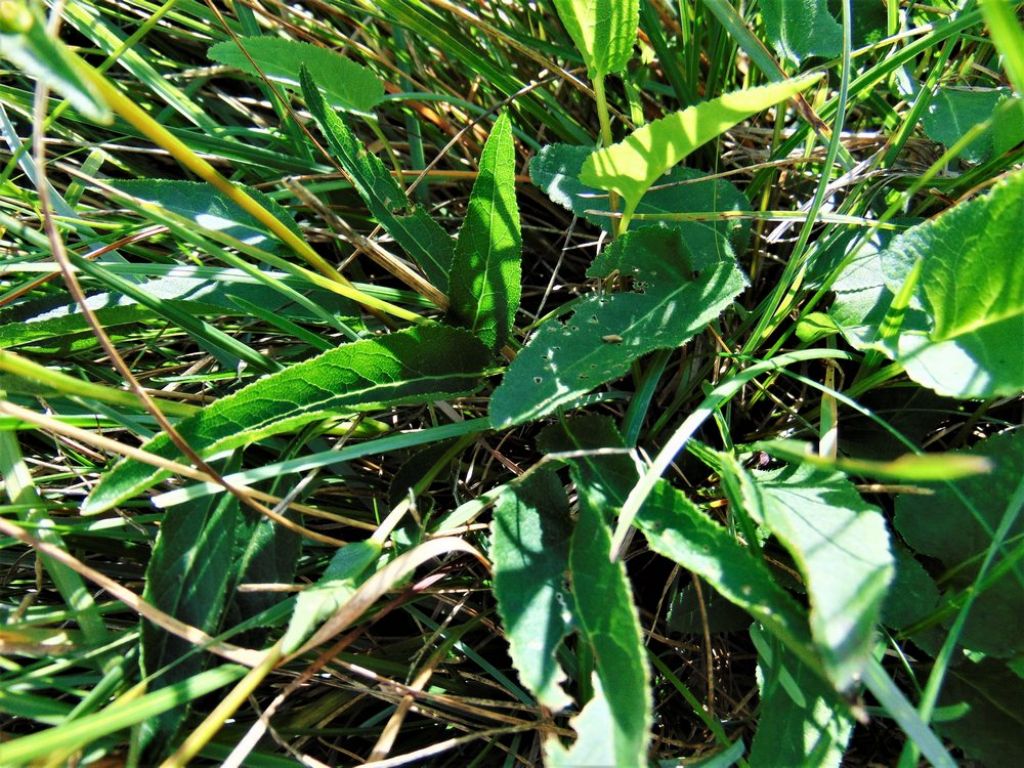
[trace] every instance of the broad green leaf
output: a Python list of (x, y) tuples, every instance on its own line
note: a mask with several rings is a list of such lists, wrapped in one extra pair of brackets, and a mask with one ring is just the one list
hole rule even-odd
[(849, 706), (816, 674), (781, 644), (754, 625), (750, 633), (758, 652), (758, 678), (760, 689), (759, 717), (749, 759), (751, 768), (775, 768), (779, 766), (799, 766), (803, 768), (838, 768), (854, 725)]
[(111, 111), (91, 83), (81, 75), (73, 55), (63, 43), (46, 30), (46, 25), (37, 6), (18, 0), (5, 0), (0, 9), (0, 57), (12, 62), (31, 76), (43, 82), (69, 100), (72, 106), (83, 116), (93, 121), (105, 123), (111, 121)]
[(879, 510), (863, 500), (852, 483), (841, 474), (825, 472), (806, 466), (796, 466), (773, 472), (748, 473), (738, 467), (749, 513), (772, 533), (790, 553), (804, 577), (811, 605), (810, 620), (811, 632), (832, 682), (841, 690), (850, 687), (862, 671), (874, 644), (874, 631), (894, 569), (888, 532)]
[(797, 65), (804, 59), (814, 57), (832, 58), (839, 55), (842, 47), (842, 28), (829, 11), (828, 0), (758, 0), (769, 40), (780, 56)]
[(367, 152), (345, 123), (325, 101), (313, 77), (307, 69), (301, 68), (300, 75), (303, 95), (309, 109), (326, 138), (336, 160), (343, 168), (370, 211), (377, 220), (422, 269), (431, 283), (446, 294), (449, 284), (448, 277), (455, 242), (423, 209), (414, 205), (378, 158)]
[[(583, 164), (593, 151), (593, 147), (562, 144), (544, 146), (531, 161), (529, 170), (532, 181), (556, 203), (610, 233), (612, 219), (592, 212), (610, 212), (609, 194), (578, 180)], [(734, 185), (724, 179), (704, 178), (707, 174), (690, 168), (680, 167), (672, 170), (657, 185), (646, 192), (636, 209), (637, 214), (708, 213), (750, 210), (748, 199)], [(706, 222), (685, 222), (634, 220), (631, 230), (650, 227), (678, 228), (689, 247), (695, 253), (716, 251), (726, 239), (738, 254), (745, 250), (750, 228), (747, 221), (740, 218), (712, 219)]]
[(605, 759), (617, 766), (645, 766), (652, 715), (648, 668), (639, 619), (622, 560), (611, 561), (611, 534), (607, 513), (609, 506), (603, 487), (586, 483), (578, 469), (573, 472), (579, 498), (579, 512), (570, 543), (569, 571), (576, 616), (584, 638), (592, 647), (599, 679), (611, 714), (611, 735), (612, 749)]
[(931, 576), (904, 545), (894, 543), (893, 550), (896, 570), (892, 586), (883, 604), (881, 619), (886, 626), (899, 630), (905, 628), (926, 617), (938, 606), (940, 596), (937, 585)]
[[(616, 753), (616, 720), (608, 699), (602, 687), (600, 677), (595, 673), (592, 678), (593, 698), (586, 704), (578, 715), (569, 721), (576, 734), (576, 739), (568, 749), (564, 746), (557, 735), (549, 734), (544, 742), (545, 768), (579, 768), (589, 766), (611, 765), (608, 758)], [(643, 765), (638, 757), (629, 762), (613, 763), (626, 767)]]
[[(350, 343), (260, 380), (204, 408), (200, 413), (176, 425), (180, 435), (205, 456), (242, 445), (328, 417), (378, 409), (401, 403), (410, 404), (457, 396), (475, 390), (488, 364), (489, 352), (472, 335), (462, 330), (441, 326), (422, 326), (391, 334)], [(121, 461), (103, 477), (83, 506), (84, 514), (100, 512), (154, 485), (167, 474), (135, 461)], [(179, 451), (164, 435), (144, 446), (152, 453), (175, 459)]]
[(812, 75), (741, 91), (732, 92), (674, 113), (639, 128), (623, 141), (596, 151), (584, 162), (580, 178), (583, 183), (618, 193), (625, 200), (624, 217), (631, 217), (646, 192), (661, 176), (700, 146), (753, 115), (790, 98), (820, 80), (820, 75)]
[(923, 262), (911, 307), (924, 311), (907, 314), (895, 351), (888, 351), (913, 380), (944, 395), (961, 398), (984, 398), (1015, 395), (1024, 389), (1024, 282), (1019, 274), (1020, 222), (1024, 220), (1024, 172), (1017, 172), (994, 186), (990, 193), (952, 208), (937, 218), (914, 227), (895, 238), (882, 257), (887, 286), (894, 296), (918, 259)]
[(494, 567), (494, 593), (509, 646), (509, 652), (520, 679), (542, 705), (556, 713), (572, 702), (560, 685), (567, 678), (556, 660), (555, 652), (570, 628), (567, 612), (568, 596), (564, 580), (568, 565), (568, 552), (571, 527), (568, 504), (561, 482), (553, 472), (540, 470), (521, 481), (510, 485), (495, 507), (491, 531), (491, 557)]
[[(217, 633), (234, 568), (233, 549), (239, 518), (238, 499), (226, 493), (219, 498), (165, 512), (146, 572), (143, 599), (159, 609), (210, 634)], [(186, 679), (202, 671), (210, 656), (204, 653), (189, 653), (195, 650), (193, 644), (169, 633), (145, 620), (141, 620), (141, 665), (144, 676), (159, 673), (151, 690), (156, 690)], [(186, 707), (181, 707), (149, 720), (142, 727), (149, 760), (158, 761), (172, 748), (175, 734), (186, 715)]]
[(986, 659), (978, 663), (966, 662), (951, 668), (944, 683), (940, 704), (954, 708), (960, 714), (954, 718), (936, 723), (936, 728), (964, 751), (967, 756), (987, 768), (1015, 768), (1019, 765), (1024, 747), (1024, 681), (1004, 664), (993, 659)]
[(623, 72), (631, 57), (639, 23), (639, 0), (554, 0), (554, 5), (574, 44), (582, 56), (592, 79), (598, 79), (608, 74)]
[(491, 398), (490, 413), (492, 423), (499, 428), (539, 418), (570, 402), (594, 388), (628, 372), (631, 361), (653, 350), (678, 346), (686, 342), (727, 307), (747, 283), (731, 255), (722, 258), (714, 253), (691, 253), (677, 230), (647, 228), (622, 236), (596, 259), (587, 274), (591, 277), (605, 277), (617, 272), (629, 282), (628, 289), (617, 293), (594, 293), (574, 305), (574, 315), (565, 323), (552, 319), (545, 323), (509, 367), (502, 382)]
[(383, 548), (377, 541), (367, 540), (346, 545), (336, 552), (323, 575), (317, 582), (300, 593), (286, 631), (282, 639), (282, 651), (286, 654), (296, 651), (324, 621), (345, 604), (368, 575), (368, 570), (380, 557)]
[(459, 232), (449, 275), (451, 310), (457, 319), (467, 326), (492, 350), (500, 349), (510, 335), (520, 297), (522, 243), (515, 191), (515, 152), (510, 119), (506, 111), (497, 120), (485, 145), (479, 166), (479, 175), (473, 187), (465, 220)]
[[(909, 546), (919, 554), (938, 559), (951, 571), (946, 583), (954, 590), (966, 589), (973, 581), (982, 557), (992, 542), (992, 534), (999, 525), (1020, 478), (1024, 460), (1024, 430), (1017, 429), (986, 438), (965, 454), (986, 457), (996, 465), (993, 473), (987, 476), (963, 479), (956, 482), (955, 489), (937, 482), (930, 485), (931, 495), (902, 494), (896, 498), (895, 526)], [(967, 648), (995, 656), (1010, 656), (1024, 652), (1024, 568), (1018, 563), (975, 599), (959, 640)], [(1024, 534), (1024, 516), (1020, 516), (1008, 532), (1007, 540), (1012, 541)]]
[(327, 99), (333, 108), (369, 115), (384, 97), (383, 84), (371, 71), (331, 50), (317, 45), (280, 38), (257, 36), (222, 42), (211, 47), (208, 52), (209, 58), (222, 64), (236, 68), (259, 78), (259, 70), (269, 79), (295, 89), (300, 87), (300, 68), (305, 67), (313, 78), (324, 90)]
[[(994, 117), (1000, 105), (1012, 96), (1009, 89), (966, 89), (941, 86), (929, 102), (927, 113), (922, 120), (922, 125), (929, 138), (950, 147), (976, 125)], [(998, 155), (1024, 140), (1024, 125), (1016, 112), (1010, 119), (999, 120), (965, 148), (959, 156), (964, 160), (973, 163), (980, 163), (989, 159), (993, 154)]]
[[(266, 250), (291, 253), (289, 249), (239, 206), (207, 183), (164, 179), (137, 179), (133, 180), (116, 180), (109, 182), (114, 188), (141, 200), (159, 205), (171, 212), (194, 222), (202, 229), (222, 233), (244, 243)], [(281, 206), (258, 190), (242, 186), (246, 192), (297, 235), (302, 236), (300, 229), (290, 214)]]

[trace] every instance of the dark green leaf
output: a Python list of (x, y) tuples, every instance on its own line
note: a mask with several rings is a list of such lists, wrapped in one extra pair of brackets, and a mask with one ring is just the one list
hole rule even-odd
[(258, 77), (260, 70), (270, 80), (298, 89), (300, 84), (299, 71), (304, 66), (316, 82), (321, 84), (332, 107), (356, 113), (369, 114), (384, 97), (383, 84), (371, 71), (329, 49), (308, 43), (273, 37), (239, 37), (212, 46), (207, 53), (210, 59)]
[[(392, 334), (350, 343), (263, 379), (204, 408), (202, 412), (176, 425), (181, 436), (200, 452), (209, 454), (249, 443), (329, 417), (377, 409), (400, 403), (417, 403), (469, 393), (475, 389), (488, 364), (489, 353), (472, 335), (462, 330), (440, 326), (423, 326)], [(100, 512), (152, 486), (166, 474), (136, 461), (122, 461), (104, 476), (82, 508), (85, 513)], [(170, 458), (178, 456), (178, 451), (164, 435), (146, 445), (148, 451)]]
[[(949, 87), (938, 88), (929, 105), (927, 113), (922, 120), (922, 125), (929, 138), (941, 143), (948, 148), (954, 144), (976, 125), (993, 118), (999, 105), (1012, 95), (1009, 89), (965, 89)], [(964, 149), (959, 156), (970, 163), (982, 163), (994, 153), (1000, 154), (1024, 139), (1024, 126), (1018, 118), (1000, 121), (1001, 129), (994, 124)]]
[(419, 265), (433, 285), (443, 292), (448, 290), (448, 276), (455, 242), (423, 209), (412, 204), (402, 189), (377, 157), (368, 153), (341, 118), (326, 103), (312, 75), (303, 68), (300, 73), (303, 95), (310, 110), (326, 138), (335, 158), (343, 168), (374, 217)]
[(938, 730), (962, 748), (968, 757), (978, 761), (986, 768), (1018, 768), (1024, 746), (1024, 681), (1004, 664), (992, 659), (986, 659), (978, 663), (964, 663), (951, 669), (944, 684), (940, 703), (945, 706), (967, 708), (959, 718), (935, 724)]
[(604, 277), (619, 271), (631, 289), (612, 294), (596, 293), (575, 304), (574, 314), (566, 324), (554, 319), (544, 324), (510, 366), (501, 385), (493, 395), (490, 408), (492, 423), (499, 428), (539, 418), (570, 402), (594, 388), (627, 373), (632, 360), (654, 350), (679, 346), (691, 338), (728, 306), (747, 283), (731, 255), (723, 258), (713, 253), (691, 254), (678, 231), (648, 228), (623, 236), (598, 257), (588, 272), (589, 277)]
[(798, 65), (804, 58), (817, 57), (829, 58), (839, 55), (842, 47), (842, 28), (829, 12), (827, 0), (759, 0), (769, 40), (780, 56)]
[(492, 349), (500, 349), (509, 337), (519, 303), (522, 248), (519, 217), (515, 192), (515, 154), (510, 120), (507, 111), (498, 118), (485, 145), (479, 166), (479, 174), (473, 188), (465, 220), (459, 232), (449, 275), (451, 308), (454, 315)]
[(564, 580), (568, 569), (569, 541), (571, 528), (568, 503), (562, 486), (554, 472), (539, 470), (521, 482), (511, 484), (496, 504), (492, 526), (491, 558), (494, 565), (494, 591), (513, 662), (521, 680), (542, 705), (557, 712), (572, 702), (560, 685), (567, 678), (555, 659), (555, 651), (569, 630), (568, 597)]

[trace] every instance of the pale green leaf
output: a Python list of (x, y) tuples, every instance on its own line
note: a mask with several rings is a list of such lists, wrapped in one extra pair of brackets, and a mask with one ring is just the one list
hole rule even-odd
[(676, 347), (690, 339), (730, 304), (747, 283), (730, 254), (723, 258), (714, 253), (691, 253), (676, 230), (645, 228), (622, 237), (599, 256), (588, 271), (589, 277), (603, 277), (617, 272), (630, 281), (629, 288), (615, 294), (594, 293), (574, 305), (574, 315), (565, 323), (553, 319), (546, 322), (512, 363), (491, 399), (490, 416), (496, 428), (521, 423), (548, 414), (600, 385), (626, 374), (633, 359), (657, 349)]
[[(576, 734), (576, 741), (567, 749), (553, 733), (547, 737), (544, 744), (546, 768), (578, 768), (611, 764), (608, 757), (616, 753), (616, 720), (601, 684), (600, 677), (595, 673), (592, 677), (593, 697), (583, 708), (579, 714), (569, 721)], [(626, 768), (643, 765), (638, 758), (631, 761), (614, 764)]]
[(924, 310), (906, 316), (895, 352), (888, 351), (913, 380), (941, 394), (961, 398), (984, 398), (1015, 395), (1024, 389), (1024, 282), (1020, 270), (1020, 222), (1024, 220), (1024, 171), (1015, 173), (993, 187), (988, 194), (955, 206), (938, 217), (910, 229), (895, 238), (882, 257), (887, 286), (895, 295), (918, 259), (923, 261), (911, 306)]
[(811, 86), (820, 79), (820, 75), (811, 75), (741, 91), (732, 92), (687, 108), (642, 126), (621, 142), (594, 152), (584, 163), (580, 177), (583, 183), (618, 193), (625, 201), (624, 217), (631, 216), (646, 192), (662, 175), (700, 146), (753, 115), (790, 98)]
[(842, 28), (833, 16), (829, 13), (828, 0), (759, 0), (769, 41), (781, 57), (795, 64), (800, 64), (803, 59), (814, 57), (832, 58), (839, 55), (842, 48)]
[(748, 473), (737, 467), (746, 477), (741, 478), (749, 513), (769, 530), (790, 553), (804, 577), (811, 605), (810, 620), (811, 632), (830, 678), (838, 688), (849, 688), (863, 670), (874, 644), (874, 632), (894, 569), (888, 532), (879, 510), (863, 500), (852, 483), (841, 474), (824, 472), (805, 465), (768, 473)]
[(510, 336), (520, 296), (522, 243), (515, 191), (515, 157), (511, 123), (507, 111), (498, 118), (485, 145), (479, 166), (479, 175), (473, 187), (465, 220), (459, 232), (449, 275), (451, 310), (457, 319), (469, 328), (491, 349), (499, 350)]
[[(611, 212), (609, 193), (582, 183), (579, 179), (583, 164), (593, 151), (593, 147), (562, 144), (552, 144), (544, 147), (531, 160), (529, 171), (533, 183), (542, 189), (556, 203), (610, 233), (613, 218), (597, 214)], [(733, 184), (724, 179), (707, 178), (703, 172), (684, 167), (679, 167), (672, 170), (644, 195), (635, 212), (641, 214), (703, 213), (749, 211), (749, 200)], [(634, 220), (631, 230), (650, 227), (678, 228), (692, 252), (715, 251), (727, 239), (737, 254), (745, 250), (750, 228), (748, 220), (738, 218), (712, 219), (706, 222)]]
[(556, 660), (555, 652), (569, 630), (568, 596), (564, 580), (568, 565), (568, 550), (571, 527), (568, 504), (562, 485), (554, 473), (542, 470), (510, 485), (495, 506), (492, 533), (491, 557), (494, 571), (494, 593), (509, 646), (509, 652), (520, 679), (542, 705), (557, 713), (572, 702), (560, 685), (567, 678)]
[(378, 542), (371, 540), (349, 543), (336, 552), (323, 575), (316, 583), (302, 591), (298, 597), (286, 631), (281, 641), (282, 651), (286, 654), (294, 652), (331, 616), (352, 597), (359, 585), (367, 578), (369, 569), (380, 557), (383, 548)]
[(274, 37), (253, 37), (242, 37), (213, 45), (208, 52), (209, 58), (222, 64), (239, 69), (253, 76), (259, 76), (259, 69), (270, 80), (295, 89), (300, 87), (300, 68), (305, 67), (324, 91), (328, 102), (334, 108), (367, 115), (383, 100), (384, 90), (382, 82), (368, 69), (327, 48), (309, 43)]
[[(400, 403), (419, 403), (473, 392), (489, 363), (489, 352), (468, 332), (444, 326), (423, 326), (391, 334), (350, 343), (260, 380), (224, 398), (177, 425), (180, 435), (205, 456), (242, 445), (328, 417), (381, 408)], [(83, 513), (98, 513), (154, 485), (167, 474), (145, 464), (125, 459), (105, 474), (83, 506)], [(175, 446), (163, 435), (144, 446), (151, 452), (173, 459), (179, 455)]]
[(80, 72), (79, 65), (65, 44), (47, 31), (44, 21), (37, 6), (17, 0), (7, 0), (0, 9), (0, 57), (10, 61), (30, 75), (67, 98), (73, 107), (86, 118), (102, 123), (111, 122), (111, 111), (96, 89)]
[(755, 624), (751, 629), (751, 635), (758, 652), (758, 673), (760, 688), (760, 714), (749, 760), (752, 768), (775, 768), (779, 766), (799, 766), (803, 768), (838, 768), (854, 725), (848, 706), (821, 678), (774, 638), (766, 635)]
[(342, 119), (325, 101), (312, 75), (304, 68), (299, 71), (303, 95), (312, 114), (327, 140), (334, 157), (344, 170), (373, 216), (422, 269), (431, 283), (444, 293), (448, 290), (448, 277), (455, 242), (423, 209), (414, 205), (391, 175), (379, 158), (367, 152)]
[(554, 5), (574, 44), (582, 56), (592, 79), (598, 79), (610, 73), (621, 73), (628, 64), (636, 38), (639, 21), (639, 0), (554, 0)]
[[(946, 584), (955, 591), (969, 587), (973, 582), (985, 552), (991, 546), (993, 533), (998, 527), (1021, 476), (1024, 465), (1024, 430), (1017, 429), (998, 434), (984, 440), (962, 455), (988, 458), (996, 467), (991, 475), (958, 480), (953, 488), (942, 482), (929, 484), (930, 495), (902, 494), (896, 498), (895, 526), (909, 546), (918, 553), (941, 561), (951, 573)], [(1003, 657), (1024, 653), (1024, 568), (1018, 563), (976, 597), (959, 639), (965, 647), (990, 655)], [(1012, 541), (1024, 534), (1024, 516), (1020, 516), (1006, 534)]]

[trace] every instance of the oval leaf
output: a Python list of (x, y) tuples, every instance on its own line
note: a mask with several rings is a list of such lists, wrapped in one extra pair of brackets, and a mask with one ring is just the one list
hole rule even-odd
[(624, 70), (631, 56), (639, 22), (639, 0), (554, 0), (554, 5), (574, 44), (583, 57), (591, 79), (597, 79), (609, 73), (617, 73)]
[(747, 118), (793, 96), (809, 87), (820, 79), (820, 75), (812, 75), (746, 90), (733, 92), (687, 108), (642, 126), (621, 142), (596, 151), (584, 162), (580, 178), (583, 183), (618, 193), (625, 201), (624, 217), (631, 216), (645, 193), (656, 180), (696, 149)]
[[(350, 343), (258, 381), (222, 399), (176, 426), (181, 436), (203, 455), (246, 444), (329, 416), (453, 397), (474, 391), (489, 362), (489, 352), (468, 332), (443, 326), (423, 326), (384, 336)], [(84, 514), (99, 513), (153, 485), (167, 474), (141, 462), (123, 460), (101, 479), (83, 507)], [(163, 435), (147, 443), (146, 450), (169, 459), (178, 457), (177, 448)]]
[(799, 64), (803, 59), (816, 56), (823, 57), (839, 56), (842, 48), (842, 28), (833, 16), (829, 13), (828, 0), (759, 0), (768, 38), (779, 55), (795, 64)]
[(449, 277), (451, 308), (454, 315), (492, 349), (500, 349), (510, 335), (520, 297), (522, 241), (515, 192), (515, 157), (511, 123), (507, 111), (498, 118), (485, 145), (479, 167), (479, 174), (472, 190), (467, 213), (456, 243)]

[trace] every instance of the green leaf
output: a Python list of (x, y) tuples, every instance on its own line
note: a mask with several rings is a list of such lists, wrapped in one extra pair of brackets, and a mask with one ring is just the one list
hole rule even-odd
[(300, 69), (305, 66), (313, 79), (322, 85), (328, 101), (335, 109), (369, 115), (384, 97), (383, 84), (371, 71), (331, 50), (317, 45), (274, 37), (259, 36), (255, 37), (241, 37), (213, 45), (208, 52), (209, 58), (222, 64), (239, 69), (258, 78), (260, 70), (270, 80), (295, 89), (300, 87)]
[[(996, 467), (989, 476), (961, 479), (951, 489), (947, 484), (937, 482), (930, 485), (931, 495), (902, 494), (896, 498), (895, 526), (909, 546), (920, 554), (940, 560), (950, 571), (949, 586), (956, 590), (967, 588), (973, 581), (984, 554), (992, 542), (992, 532), (998, 527), (1020, 478), (1021, 469), (1024, 465), (1024, 431), (1019, 429), (988, 437), (964, 454), (987, 457)], [(1011, 656), (1024, 651), (1024, 569), (1018, 562), (975, 599), (959, 640), (967, 648), (995, 656)], [(1018, 518), (1006, 535), (1010, 542), (1024, 533), (1024, 516)]]
[[(238, 499), (226, 493), (218, 499), (165, 512), (146, 572), (143, 599), (159, 609), (210, 634), (216, 634), (234, 569), (233, 546), (239, 518)], [(194, 653), (194, 645), (146, 621), (141, 620), (142, 670), (145, 676), (160, 673), (150, 690), (157, 690), (201, 672), (209, 657), (203, 653)], [(174, 736), (186, 714), (185, 706), (148, 720), (144, 727), (148, 758), (158, 762), (173, 746)]]
[[(577, 735), (575, 742), (567, 750), (555, 734), (548, 735), (544, 745), (545, 758), (544, 765), (548, 768), (579, 768), (583, 766), (598, 766), (608, 764), (609, 756), (616, 753), (616, 724), (615, 717), (598, 675), (594, 674), (592, 678), (593, 696), (578, 715), (570, 720), (570, 724)], [(614, 763), (625, 767), (642, 765), (634, 755), (630, 762)]]
[(65, 97), (81, 115), (96, 122), (107, 123), (113, 119), (109, 108), (89, 81), (81, 76), (73, 55), (64, 43), (47, 31), (45, 23), (38, 8), (20, 0), (6, 0), (0, 8), (0, 55)]
[(563, 580), (568, 567), (569, 543), (571, 527), (568, 504), (562, 485), (553, 472), (540, 470), (519, 482), (511, 484), (495, 506), (491, 532), (491, 557), (494, 567), (494, 591), (500, 617), (508, 640), (510, 656), (522, 682), (536, 697), (539, 703), (555, 712), (564, 709), (572, 700), (560, 686), (567, 677), (556, 661), (555, 652), (570, 628), (567, 613), (568, 594)]
[(765, 634), (755, 624), (751, 629), (751, 635), (758, 652), (758, 676), (760, 688), (760, 714), (750, 756), (751, 768), (774, 768), (778, 766), (800, 766), (804, 768), (838, 768), (854, 725), (847, 706), (823, 680), (775, 639)]
[(804, 59), (814, 57), (832, 58), (839, 55), (842, 48), (842, 28), (833, 16), (829, 13), (828, 0), (759, 0), (768, 38), (780, 56), (797, 65)]
[[(382, 408), (401, 403), (409, 404), (453, 397), (474, 391), (489, 362), (489, 352), (472, 335), (462, 330), (441, 326), (421, 326), (392, 334), (350, 343), (260, 380), (220, 400), (177, 425), (180, 435), (202, 454), (208, 455), (243, 445), (329, 417)], [(99, 513), (155, 484), (167, 474), (148, 465), (126, 460), (119, 463), (103, 477), (83, 506), (84, 514)], [(177, 458), (178, 450), (164, 435), (147, 443), (146, 450), (168, 458)]]
[(926, 617), (938, 606), (940, 594), (935, 581), (907, 548), (901, 544), (894, 544), (893, 549), (896, 567), (894, 580), (882, 608), (882, 621), (886, 626), (899, 630), (905, 628)]
[[(610, 233), (613, 219), (592, 212), (611, 212), (609, 194), (578, 180), (583, 164), (593, 151), (593, 147), (562, 144), (544, 146), (531, 161), (529, 171), (533, 183), (540, 188), (556, 203)], [(750, 206), (746, 196), (727, 180), (707, 178), (703, 172), (683, 167), (672, 169), (655, 188), (646, 191), (636, 210), (637, 214), (706, 213), (729, 211), (748, 211)], [(745, 250), (750, 228), (748, 220), (737, 218), (695, 222), (634, 220), (632, 231), (645, 227), (678, 228), (692, 252), (716, 251), (724, 240), (728, 240), (737, 254)]]
[(473, 187), (465, 220), (460, 230), (452, 259), (449, 280), (452, 313), (494, 351), (500, 349), (509, 338), (520, 299), (522, 243), (515, 191), (515, 157), (511, 123), (507, 111), (498, 118), (485, 145), (479, 167), (479, 175)]
[(612, 749), (606, 756), (615, 766), (644, 766), (652, 716), (649, 676), (639, 619), (622, 560), (611, 561), (611, 532), (606, 513), (608, 506), (602, 487), (586, 483), (578, 469), (573, 469), (579, 497), (579, 513), (570, 544), (569, 572), (577, 619), (584, 637), (592, 647), (599, 679), (612, 717), (611, 730)]
[(583, 57), (591, 79), (597, 79), (611, 73), (619, 73), (625, 69), (631, 57), (639, 23), (639, 0), (554, 0), (554, 5), (574, 44)]
[(911, 306), (924, 310), (906, 316), (896, 349), (888, 351), (913, 380), (946, 396), (962, 398), (984, 398), (1015, 395), (1024, 388), (1024, 290), (1019, 270), (1020, 222), (1024, 220), (1024, 172), (1017, 172), (994, 186), (990, 193), (952, 208), (935, 219), (914, 227), (895, 238), (883, 257), (887, 287), (895, 295), (918, 259), (923, 263)]
[(960, 717), (935, 724), (938, 730), (953, 741), (971, 758), (987, 768), (1016, 768), (1020, 763), (1020, 757), (1024, 747), (1024, 681), (1004, 664), (992, 659), (986, 659), (978, 663), (964, 663), (951, 669), (944, 684), (940, 703), (945, 706), (967, 709)]
[(355, 591), (368, 575), (368, 570), (380, 557), (383, 547), (372, 539), (349, 544), (336, 551), (323, 575), (315, 584), (303, 590), (297, 598), (294, 610), (282, 640), (282, 651), (287, 654), (297, 651), (319, 626), (349, 600)]
[[(553, 318), (543, 325), (509, 367), (502, 382), (491, 398), (490, 413), (492, 423), (499, 428), (541, 417), (570, 402), (594, 388), (626, 373), (633, 359), (657, 349), (676, 347), (690, 339), (729, 305), (747, 283), (730, 254), (724, 258), (714, 253), (691, 254), (677, 230), (646, 228), (621, 237), (596, 259), (587, 274), (591, 277), (605, 277), (617, 272), (630, 281), (630, 289), (615, 294), (595, 293), (574, 304), (574, 314), (565, 324)], [(721, 251), (729, 251), (723, 242)]]
[(820, 75), (812, 75), (741, 91), (732, 92), (674, 113), (639, 128), (623, 141), (596, 151), (585, 161), (579, 178), (584, 184), (617, 192), (625, 201), (624, 218), (631, 217), (647, 190), (667, 171), (699, 147), (749, 117), (793, 96), (809, 87), (820, 79)]
[(379, 158), (367, 152), (345, 123), (326, 103), (312, 75), (304, 67), (300, 72), (303, 96), (314, 118), (327, 139), (335, 158), (345, 171), (372, 214), (386, 231), (396, 240), (422, 269), (431, 283), (444, 293), (448, 291), (448, 275), (452, 260), (454, 241), (424, 210), (411, 203), (403, 190), (393, 178)]
[(811, 605), (810, 620), (811, 631), (830, 677), (839, 689), (851, 687), (867, 662), (874, 644), (874, 631), (894, 569), (888, 533), (880, 511), (863, 500), (852, 483), (841, 474), (824, 472), (805, 465), (767, 473), (745, 473), (741, 479), (749, 514), (768, 528), (790, 553), (804, 577)]
[[(954, 144), (976, 125), (994, 117), (998, 107), (1010, 97), (1010, 89), (968, 89), (940, 87), (929, 103), (927, 113), (922, 120), (922, 125), (929, 138), (943, 144), (948, 148)], [(1002, 120), (993, 125), (964, 149), (959, 156), (970, 163), (980, 163), (987, 160), (994, 154), (999, 154), (1024, 140), (1024, 127), (1019, 118), (1019, 113), (1014, 113), (1015, 119)]]
[[(291, 252), (286, 246), (274, 237), (248, 213), (209, 184), (202, 182), (162, 179), (139, 179), (135, 180), (115, 180), (108, 183), (116, 189), (141, 200), (152, 203), (196, 223), (202, 229), (222, 233), (249, 245), (276, 252)], [(290, 214), (281, 206), (258, 190), (242, 186), (246, 193), (255, 199), (299, 237), (302, 233)]]

